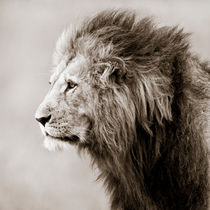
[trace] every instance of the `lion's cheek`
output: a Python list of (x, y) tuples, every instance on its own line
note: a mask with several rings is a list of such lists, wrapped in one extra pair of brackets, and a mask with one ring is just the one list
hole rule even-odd
[(91, 131), (90, 125), (91, 125), (89, 117), (85, 115), (83, 115), (76, 117), (75, 119), (68, 124), (67, 133), (70, 133), (78, 136), (80, 141), (80, 143), (84, 143), (88, 137), (88, 136)]

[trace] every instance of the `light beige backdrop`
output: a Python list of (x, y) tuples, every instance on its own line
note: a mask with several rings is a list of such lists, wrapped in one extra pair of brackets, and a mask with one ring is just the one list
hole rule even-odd
[(178, 1), (162, 0), (106, 0), (102, 1), (96, 0), (0, 0), (0, 210), (107, 210), (109, 206), (107, 197), (101, 183), (94, 182), (97, 176), (97, 171), (90, 169), (88, 156), (80, 158), (74, 148), (67, 152), (51, 153), (42, 148), (42, 138), (38, 124), (34, 119), (35, 110), (47, 92), (48, 86), (49, 73), (51, 66), (51, 57), (56, 39), (65, 27), (72, 23), (78, 23), (82, 18), (105, 8), (120, 7), (137, 9), (141, 16), (150, 15), (156, 17), (157, 24), (170, 25), (180, 24), (180, 26), (185, 27), (185, 31), (193, 33), (191, 38), (193, 51), (197, 52), (204, 58), (210, 58), (210, 1), (183, 0)]

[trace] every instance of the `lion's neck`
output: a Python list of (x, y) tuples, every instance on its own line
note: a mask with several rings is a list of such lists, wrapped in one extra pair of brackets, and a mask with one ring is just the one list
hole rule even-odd
[[(118, 152), (113, 153), (104, 149), (100, 150), (96, 145), (89, 150), (95, 164), (97, 164), (101, 172), (99, 179), (102, 179), (109, 192), (110, 192), (111, 204), (113, 210), (137, 210), (141, 209), (150, 210), (158, 210), (162, 208), (156, 206), (154, 201), (153, 196), (157, 196), (156, 195), (153, 188), (153, 182), (158, 181), (155, 177), (157, 173), (153, 170), (160, 170), (155, 166), (161, 158), (160, 157), (162, 152), (164, 153), (168, 151), (161, 151), (161, 145), (166, 137), (163, 129), (154, 127), (153, 130), (156, 138), (160, 138), (157, 142), (151, 135), (146, 132), (140, 127), (136, 129), (138, 129), (140, 136), (137, 136), (137, 139), (130, 139), (130, 141), (134, 143), (128, 148), (127, 152), (122, 154)], [(155, 130), (158, 129), (158, 133), (155, 134)]]
[[(118, 153), (111, 153), (103, 149), (100, 154), (98, 148), (94, 150), (92, 146), (91, 151), (90, 151), (94, 161), (98, 166), (101, 171), (99, 178), (103, 179), (106, 186), (111, 196), (111, 202), (112, 210), (137, 210), (141, 209), (150, 210), (161, 210), (190, 209), (189, 204), (193, 202), (194, 199), (199, 199), (203, 202), (205, 201), (206, 183), (208, 182), (207, 177), (207, 160), (203, 161), (198, 174), (193, 174), (189, 177), (189, 171), (186, 170), (186, 166), (197, 167), (196, 163), (198, 156), (194, 155), (199, 148), (202, 152), (198, 154), (200, 159), (204, 157), (205, 153), (205, 149), (202, 144), (200, 144), (202, 136), (197, 135), (197, 139), (192, 147), (189, 147), (189, 143), (178, 139), (173, 124), (170, 124), (161, 131), (161, 127), (153, 128), (154, 133), (153, 137), (141, 130), (141, 135), (133, 144), (127, 152), (122, 154)], [(202, 208), (195, 207), (195, 209), (206, 209), (206, 203), (204, 203)], [(189, 189), (187, 182), (192, 183), (191, 187), (193, 194)], [(197, 185), (199, 179), (204, 190)], [(188, 149), (188, 154), (184, 153), (186, 148)], [(163, 131), (167, 129), (167, 134)], [(200, 205), (199, 202), (195, 206)]]
[[(125, 156), (118, 154), (114, 154), (110, 155), (110, 153), (105, 151), (101, 154), (95, 153), (92, 147), (92, 156), (94, 161), (98, 166), (101, 172), (99, 179), (103, 180), (105, 185), (110, 193), (111, 197), (111, 205), (113, 210), (138, 210), (141, 205), (141, 209), (152, 210), (158, 210), (154, 203), (151, 199), (148, 190), (148, 186), (146, 186), (146, 181), (145, 176), (151, 176), (150, 171), (152, 167), (154, 157), (146, 155), (147, 147), (151, 146), (153, 145), (144, 145), (145, 148), (139, 147), (139, 143), (136, 143)], [(97, 148), (95, 151), (99, 151)], [(146, 163), (148, 160), (149, 164)]]

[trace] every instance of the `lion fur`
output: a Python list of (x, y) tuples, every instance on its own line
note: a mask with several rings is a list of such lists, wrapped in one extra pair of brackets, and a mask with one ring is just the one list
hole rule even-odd
[[(94, 164), (97, 164), (101, 172), (99, 179), (103, 179), (106, 187), (110, 194), (111, 204), (111, 209), (124, 210), (176, 210), (181, 209), (188, 210), (208, 210), (208, 194), (209, 190), (208, 169), (209, 168), (207, 139), (210, 90), (210, 69), (207, 63), (203, 62), (190, 52), (189, 35), (177, 27), (156, 27), (151, 18), (138, 19), (133, 11), (107, 10), (87, 20), (79, 27), (71, 32), (71, 37), (67, 31), (62, 36), (69, 36), (67, 46), (63, 45), (63, 53), (69, 53), (73, 57), (80, 53), (86, 57), (89, 71), (87, 76), (94, 91), (90, 105), (89, 116), (91, 120), (91, 126), (87, 142), (79, 146), (90, 153)], [(62, 39), (58, 42), (62, 45)]]

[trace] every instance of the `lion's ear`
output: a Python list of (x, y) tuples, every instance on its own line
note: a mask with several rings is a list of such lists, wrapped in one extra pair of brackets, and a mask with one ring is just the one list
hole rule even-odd
[(121, 84), (124, 80), (125, 82), (126, 76), (126, 69), (124, 63), (121, 59), (117, 58), (112, 58), (112, 60), (107, 61), (109, 62), (104, 63), (104, 66), (103, 71), (100, 77), (101, 82), (105, 85), (109, 85), (108, 86), (116, 84)]

